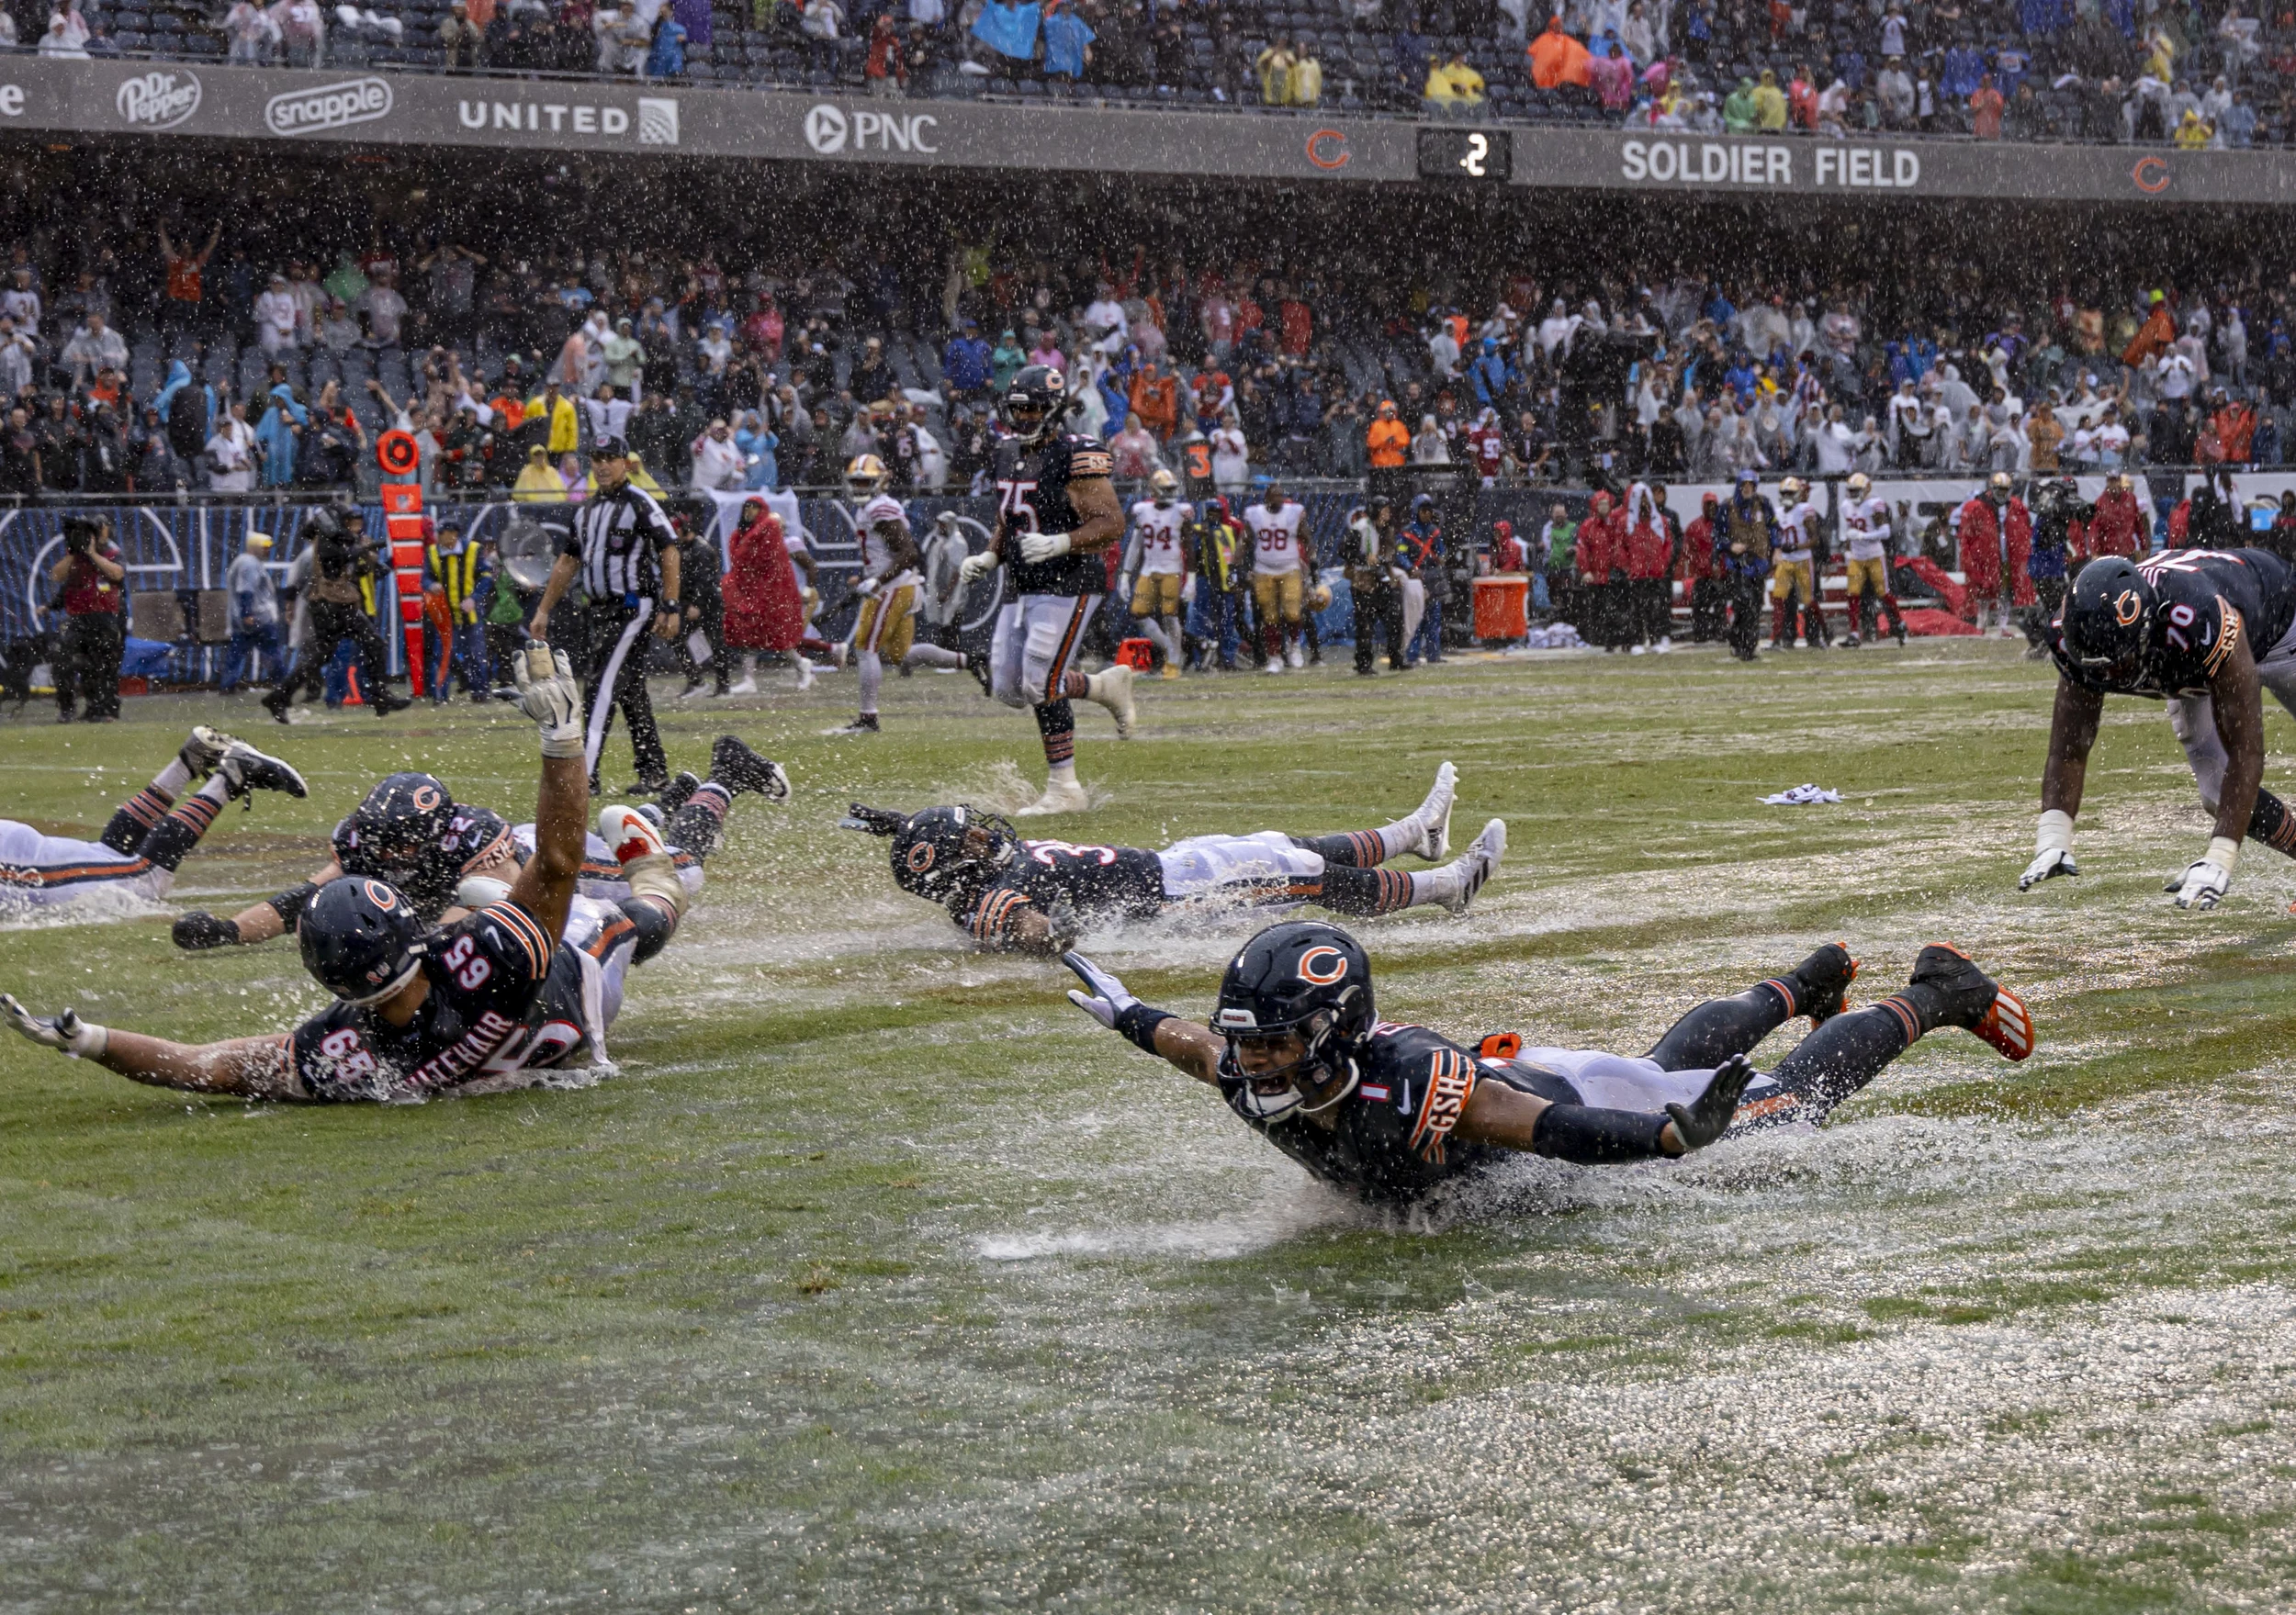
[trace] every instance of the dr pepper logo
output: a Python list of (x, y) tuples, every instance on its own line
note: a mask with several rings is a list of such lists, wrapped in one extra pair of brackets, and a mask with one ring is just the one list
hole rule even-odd
[(203, 95), (200, 82), (196, 74), (186, 72), (153, 71), (130, 77), (119, 84), (115, 107), (123, 121), (132, 128), (153, 130), (166, 129), (186, 123), (197, 110)]

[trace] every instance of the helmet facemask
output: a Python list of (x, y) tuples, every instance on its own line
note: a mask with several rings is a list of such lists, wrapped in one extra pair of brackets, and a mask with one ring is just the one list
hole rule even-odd
[[(1340, 1015), (1329, 1007), (1316, 1009), (1301, 1021), (1287, 1026), (1251, 1028), (1222, 1027), (1226, 1041), (1219, 1071), (1223, 1086), (1232, 1084), (1240, 1106), (1255, 1119), (1271, 1123), (1291, 1116), (1316, 1116), (1331, 1109), (1355, 1091), (1359, 1075), (1336, 1032)], [(1273, 1044), (1296, 1041), (1298, 1052), (1286, 1063), (1254, 1068), (1243, 1060), (1244, 1049), (1253, 1044)]]

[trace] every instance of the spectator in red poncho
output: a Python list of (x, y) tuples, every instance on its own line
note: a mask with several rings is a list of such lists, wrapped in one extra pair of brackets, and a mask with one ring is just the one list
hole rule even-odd
[(2031, 510), (2013, 494), (2010, 477), (2005, 471), (1992, 475), (1985, 489), (1961, 507), (1958, 538), (1961, 566), (1966, 580), (1966, 613), (1982, 634), (1990, 617), (1998, 617), (2004, 638), (2016, 633), (1999, 601), (2006, 582), (2011, 608), (2027, 608), (2037, 602), (2028, 568), (2032, 533)]
[(729, 545), (730, 567), (723, 580), (724, 641), (728, 650), (743, 654), (743, 676), (731, 693), (754, 693), (756, 656), (760, 650), (793, 654), (802, 689), (812, 683), (811, 667), (805, 656), (796, 654), (805, 633), (804, 599), (781, 521), (760, 498), (744, 500)]
[(1532, 40), (1526, 49), (1533, 84), (1540, 89), (1552, 89), (1565, 85), (1586, 86), (1590, 82), (1590, 56), (1584, 45), (1563, 30), (1560, 17), (1550, 17), (1547, 30)]
[(1490, 550), (1491, 572), (1500, 575), (1524, 574), (1527, 569), (1527, 549), (1523, 541), (1516, 537), (1511, 522), (1502, 519), (1492, 522), (1492, 537)]
[(1630, 494), (1623, 547), (1627, 610), (1623, 632), (1633, 655), (1643, 655), (1647, 639), (1660, 655), (1671, 651), (1671, 571), (1673, 547), (1671, 535), (1649, 488), (1638, 483)]
[(2107, 487), (2095, 502), (2095, 515), (2081, 526), (2080, 538), (2072, 549), (2077, 563), (2102, 555), (2137, 556), (2150, 548), (2149, 524), (2143, 505), (2133, 488), (2132, 477), (2126, 472), (2116, 472), (2108, 477)]
[(1716, 555), (1716, 525), (1720, 502), (1717, 495), (1710, 491), (1703, 496), (1701, 514), (1686, 526), (1675, 557), (1673, 575), (1683, 582), (1692, 609), (1692, 642), (1709, 643), (1723, 635), (1727, 599), (1722, 584), (1723, 570)]
[(1578, 527), (1574, 559), (1579, 575), (1581, 611), (1586, 621), (1579, 625), (1583, 638), (1614, 652), (1627, 643), (1626, 600), (1626, 533), (1622, 519), (1607, 491), (1597, 490), (1591, 498), (1589, 516)]

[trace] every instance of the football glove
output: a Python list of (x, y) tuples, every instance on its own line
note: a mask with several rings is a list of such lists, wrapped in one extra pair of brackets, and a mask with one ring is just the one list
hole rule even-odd
[(542, 755), (547, 757), (579, 757), (584, 755), (583, 711), (581, 694), (566, 653), (553, 650), (546, 644), (534, 641), (512, 659), (519, 709), (540, 727)]
[(855, 589), (857, 594), (865, 599), (874, 597), (883, 586), (883, 578), (876, 577), (867, 577), (860, 580)]
[(1070, 989), (1066, 995), (1072, 1003), (1108, 1027), (1114, 1030), (1122, 1013), (1141, 1003), (1124, 985), (1121, 981), (1080, 953), (1072, 951), (1062, 954), (1063, 961), (1085, 983), (1089, 992)]
[(1687, 1151), (1702, 1149), (1721, 1137), (1730, 1124), (1744, 1088), (1756, 1072), (1743, 1054), (1734, 1055), (1716, 1069), (1705, 1090), (1687, 1106), (1674, 1102), (1665, 1107)]
[(1069, 553), (1071, 546), (1070, 533), (1022, 533), (1019, 539), (1021, 557), (1025, 563), (1037, 564), (1050, 561)]
[(99, 1058), (107, 1047), (108, 1034), (105, 1027), (82, 1020), (72, 1008), (50, 1018), (34, 1015), (11, 995), (0, 993), (0, 1010), (17, 1031), (36, 1043), (75, 1058)]
[(959, 567), (959, 575), (963, 583), (969, 585), (992, 573), (999, 564), (996, 556), (989, 552), (983, 552), (968, 555)]
[(200, 950), (240, 944), (241, 935), (235, 920), (201, 911), (193, 911), (179, 916), (174, 923), (172, 929), (173, 940), (177, 947), (188, 950)]
[(1198, 575), (1190, 572), (1185, 579), (1181, 590), (1181, 600), (1184, 604), (1193, 605), (1197, 593)]
[(2024, 892), (2039, 882), (2061, 876), (2077, 876), (2077, 866), (2071, 851), (2072, 819), (2061, 810), (2049, 810), (2042, 814), (2037, 833), (2035, 857), (2019, 880), (2019, 890)]
[(2237, 844), (2224, 837), (2212, 838), (2203, 858), (2191, 863), (2179, 874), (2172, 877), (2165, 883), (2164, 890), (2174, 894), (2176, 904), (2180, 908), (2212, 909), (2227, 892), (2237, 857)]

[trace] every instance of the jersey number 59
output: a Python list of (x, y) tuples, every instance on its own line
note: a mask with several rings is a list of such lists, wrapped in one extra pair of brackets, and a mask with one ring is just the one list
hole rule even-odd
[(457, 939), (444, 956), (443, 962), (453, 973), (458, 985), (466, 991), (474, 991), (490, 977), (492, 969), (489, 959), (477, 954), (473, 938), (467, 934)]

